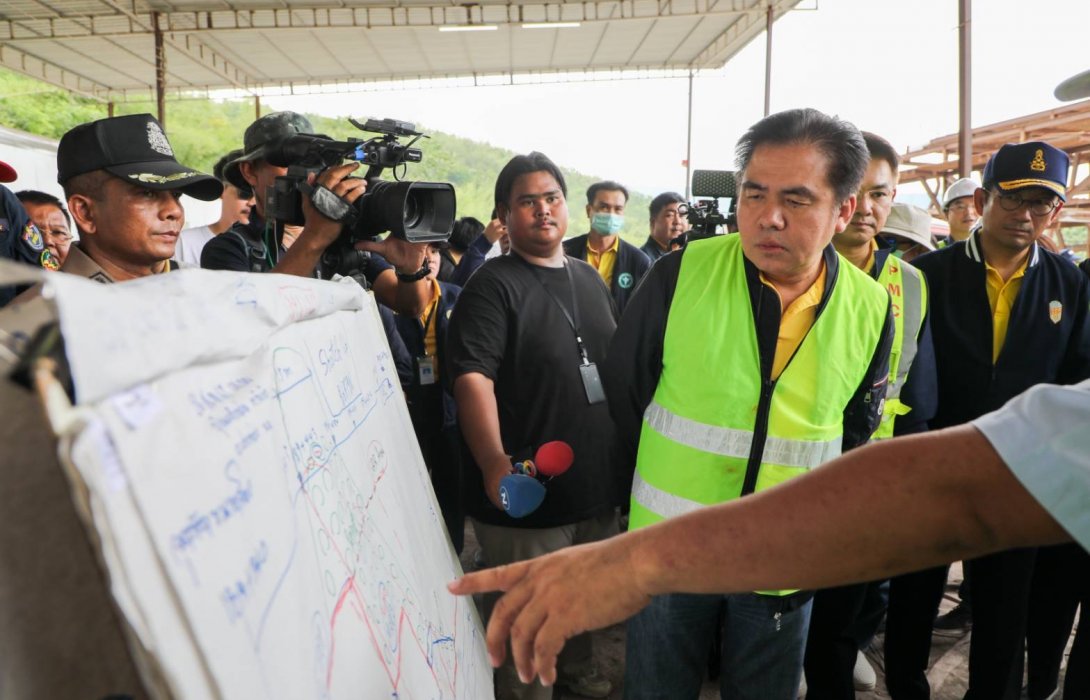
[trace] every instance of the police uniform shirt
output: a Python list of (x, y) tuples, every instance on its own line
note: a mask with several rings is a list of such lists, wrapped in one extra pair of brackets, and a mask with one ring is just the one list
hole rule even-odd
[[(46, 248), (43, 236), (33, 224), (21, 203), (10, 189), (0, 185), (0, 256), (12, 260), (36, 266), (54, 269), (58, 267), (56, 260)], [(13, 286), (0, 286), (0, 308), (14, 299), (19, 290)]]

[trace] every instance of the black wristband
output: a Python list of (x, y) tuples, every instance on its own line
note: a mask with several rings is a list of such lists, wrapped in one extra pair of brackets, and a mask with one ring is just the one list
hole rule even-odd
[(414, 283), (424, 278), (429, 274), (430, 270), (429, 266), (425, 264), (417, 271), (413, 273), (403, 273), (395, 270), (396, 276), (399, 282), (406, 283)]

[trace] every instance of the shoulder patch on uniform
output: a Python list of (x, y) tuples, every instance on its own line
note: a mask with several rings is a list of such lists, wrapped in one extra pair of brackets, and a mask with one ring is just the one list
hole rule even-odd
[(44, 248), (44, 242), (41, 234), (33, 223), (28, 223), (25, 227), (21, 238), (26, 242), (29, 247), (36, 252), (41, 252)]
[(56, 271), (60, 269), (60, 264), (56, 257), (48, 250), (42, 250), (40, 258), (40, 263), (43, 268), (49, 270)]

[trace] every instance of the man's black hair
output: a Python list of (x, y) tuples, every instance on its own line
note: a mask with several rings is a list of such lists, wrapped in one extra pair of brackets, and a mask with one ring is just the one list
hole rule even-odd
[(629, 198), (629, 192), (624, 186), (617, 182), (608, 180), (593, 183), (586, 191), (587, 201), (587, 205), (593, 205), (595, 200), (596, 194), (600, 191), (620, 191), (624, 196), (626, 204)]
[(23, 204), (48, 205), (57, 207), (62, 213), (71, 227), (71, 218), (63, 202), (58, 198), (51, 194), (40, 191), (27, 189), (19, 191), (15, 193), (16, 198)]
[(776, 113), (762, 119), (748, 129), (739, 141), (735, 149), (737, 170), (744, 171), (757, 147), (768, 144), (777, 145), (809, 144), (817, 148), (828, 160), (827, 182), (833, 189), (838, 202), (842, 202), (857, 191), (864, 175), (870, 159), (869, 151), (861, 133), (853, 124), (834, 116), (830, 116), (810, 107)]
[(467, 216), (457, 220), (454, 224), (449, 240), (451, 248), (461, 253), (465, 252), (479, 236), (483, 234), (485, 227), (483, 223), (475, 218)]
[(885, 161), (890, 167), (894, 175), (897, 175), (899, 167), (899, 158), (894, 147), (886, 139), (871, 132), (864, 131), (861, 132), (870, 155), (870, 159), (880, 159)]
[(244, 188), (235, 185), (226, 177), (224, 172), (227, 164), (243, 156), (244, 154), (243, 149), (236, 149), (227, 153), (218, 160), (213, 167), (213, 175), (218, 179), (226, 186), (234, 186), (238, 190), (240, 198), (247, 199), (253, 197), (253, 193), (252, 189), (248, 187)]
[(495, 187), (494, 202), (497, 209), (501, 206), (508, 207), (511, 194), (515, 180), (522, 175), (541, 171), (549, 173), (557, 182), (565, 198), (567, 197), (566, 182), (559, 168), (544, 154), (535, 151), (525, 155), (516, 155), (506, 164), (498, 175)]
[(653, 221), (666, 206), (673, 203), (684, 203), (687, 201), (678, 192), (665, 192), (658, 195), (651, 201), (649, 209), (650, 213), (650, 219)]

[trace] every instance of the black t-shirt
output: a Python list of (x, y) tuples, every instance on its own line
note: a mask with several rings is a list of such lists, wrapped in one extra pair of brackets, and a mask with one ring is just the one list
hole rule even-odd
[[(228, 230), (209, 241), (202, 250), (200, 263), (203, 269), (262, 272), (271, 271), (284, 252), (282, 246), (274, 253), (268, 252), (273, 239), (272, 230), (266, 231), (264, 221), (253, 213), (248, 224), (236, 223)], [(382, 256), (372, 253), (368, 258), (363, 273), (369, 284), (373, 285), (379, 274), (392, 267)]]
[[(544, 528), (570, 524), (599, 514), (619, 504), (615, 463), (615, 432), (606, 402), (589, 405), (579, 370), (581, 360), (573, 329), (558, 305), (560, 301), (571, 315), (572, 291), (565, 269), (533, 266), (514, 254), (487, 261), (470, 279), (453, 310), (447, 343), (447, 376), (453, 379), (474, 371), (494, 380), (503, 447), (508, 454), (521, 456), (552, 440), (564, 440), (574, 449), (575, 461), (568, 471), (547, 484), (547, 498), (535, 512), (516, 520), (494, 507), (484, 494), (482, 475), (474, 463), (467, 471), (466, 507), (471, 516), (487, 523), (513, 527)], [(580, 315), (580, 330), (590, 361), (602, 366), (616, 323), (616, 311), (608, 291), (597, 272), (587, 263), (568, 257)]]

